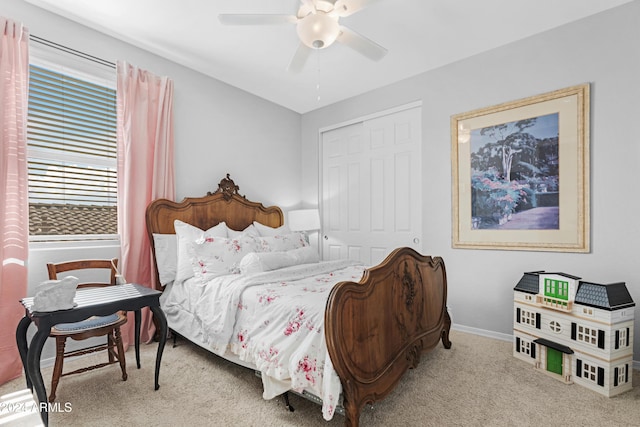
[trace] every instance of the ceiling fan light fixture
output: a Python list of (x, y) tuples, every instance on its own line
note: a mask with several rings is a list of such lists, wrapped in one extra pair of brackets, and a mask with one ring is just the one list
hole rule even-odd
[(297, 27), (297, 32), (301, 41), (307, 46), (314, 49), (321, 49), (330, 46), (337, 38), (340, 32), (340, 28), (337, 19), (321, 11), (317, 11), (317, 13), (308, 15), (298, 20)]

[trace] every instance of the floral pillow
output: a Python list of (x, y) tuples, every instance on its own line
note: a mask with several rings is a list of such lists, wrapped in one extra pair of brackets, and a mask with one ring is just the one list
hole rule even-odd
[(286, 234), (292, 233), (287, 224), (277, 228), (270, 227), (262, 224), (254, 220), (253, 224), (260, 236), (267, 237)]
[(174, 228), (178, 237), (176, 273), (175, 282), (180, 283), (194, 276), (189, 253), (189, 247), (197, 240), (201, 239), (206, 235), (212, 237), (227, 237), (227, 228), (226, 223), (222, 222), (211, 228), (205, 231), (194, 226), (179, 220), (174, 220)]
[(236, 238), (240, 237), (244, 234), (256, 237), (259, 237), (260, 235), (256, 227), (252, 224), (251, 224), (243, 230), (241, 231), (235, 230), (231, 228), (227, 228), (228, 237), (231, 238)]
[(243, 257), (239, 265), (241, 274), (248, 274), (269, 271), (296, 265), (314, 263), (319, 262), (319, 256), (317, 251), (309, 245), (304, 247), (284, 252), (263, 252), (257, 253), (253, 252), (248, 254)]
[(204, 236), (191, 244), (190, 248), (192, 272), (203, 283), (222, 275), (230, 274), (239, 272), (239, 264), (245, 255), (256, 251), (256, 242), (255, 238), (245, 235), (237, 239), (233, 239), (209, 236)]
[(292, 233), (267, 237), (261, 237), (257, 238), (258, 246), (258, 252), (281, 252), (301, 248), (309, 245), (302, 233), (296, 232)]

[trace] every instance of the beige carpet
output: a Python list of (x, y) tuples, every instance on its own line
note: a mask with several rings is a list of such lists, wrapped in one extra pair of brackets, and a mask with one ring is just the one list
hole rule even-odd
[[(565, 385), (513, 357), (510, 343), (452, 330), (452, 348), (446, 351), (440, 344), (431, 352), (424, 355), (419, 366), (408, 373), (393, 393), (373, 407), (364, 409), (360, 421), (363, 426), (640, 426), (640, 372), (634, 371), (634, 389), (611, 399), (577, 385)], [(71, 411), (51, 413), (50, 426), (104, 426), (115, 425), (138, 426), (343, 426), (344, 418), (337, 414), (330, 423), (323, 420), (319, 406), (297, 396), (290, 397), (296, 412), (291, 413), (286, 410), (281, 398), (266, 401), (261, 398), (261, 381), (251, 371), (231, 364), (185, 341), (178, 341), (179, 346), (173, 349), (168, 341), (163, 357), (158, 391), (152, 390), (156, 344), (142, 346), (142, 370), (135, 369), (135, 357), (131, 348), (127, 353), (129, 380), (122, 382), (116, 365), (92, 372), (63, 378), (57, 392), (62, 410), (68, 401)], [(24, 379), (17, 379), (0, 387), (0, 396), (25, 388)], [(45, 382), (50, 382), (51, 368), (43, 371)]]

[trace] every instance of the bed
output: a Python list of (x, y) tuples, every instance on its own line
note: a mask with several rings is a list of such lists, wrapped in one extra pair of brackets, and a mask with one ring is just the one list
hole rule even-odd
[[(164, 199), (154, 200), (146, 210), (146, 222), (154, 260), (156, 285), (164, 291), (161, 301), (170, 329), (200, 346), (227, 359), (260, 372), (265, 390), (262, 397), (271, 398), (290, 390), (318, 398), (325, 419), (330, 419), (340, 406), (347, 426), (357, 426), (363, 405), (379, 401), (391, 392), (407, 370), (417, 365), (423, 352), (433, 349), (441, 339), (445, 348), (450, 348), (449, 331), (452, 323), (446, 308), (447, 286), (445, 266), (441, 257), (422, 256), (409, 247), (395, 249), (380, 265), (368, 268), (346, 260), (317, 262), (305, 241), (286, 231), (283, 213), (279, 207), (266, 207), (241, 195), (238, 187), (228, 175), (218, 183), (218, 189), (203, 197), (186, 198), (180, 203)], [(193, 276), (186, 280), (168, 281), (166, 277), (167, 254), (175, 260), (175, 254), (166, 248), (167, 242), (177, 242), (175, 252), (184, 253), (184, 224), (203, 233), (188, 246)], [(232, 245), (234, 251), (247, 251), (228, 273), (219, 273), (218, 264), (225, 255), (204, 256), (215, 245)], [(224, 224), (228, 237), (211, 237), (219, 232)]]

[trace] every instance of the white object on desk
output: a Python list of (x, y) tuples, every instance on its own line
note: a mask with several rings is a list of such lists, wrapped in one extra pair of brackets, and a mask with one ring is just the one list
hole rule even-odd
[(33, 302), (32, 311), (45, 312), (70, 309), (74, 307), (74, 298), (76, 293), (76, 289), (79, 283), (79, 278), (72, 276), (68, 276), (60, 280), (49, 280), (42, 283), (38, 286)]

